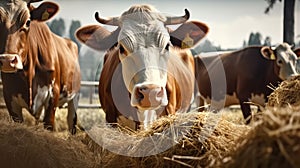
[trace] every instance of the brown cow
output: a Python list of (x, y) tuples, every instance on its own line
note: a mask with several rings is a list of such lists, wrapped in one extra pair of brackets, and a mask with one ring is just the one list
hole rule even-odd
[(233, 52), (213, 56), (203, 57), (199, 55), (195, 57), (195, 70), (198, 86), (202, 101), (200, 104), (201, 107), (204, 103), (203, 99), (212, 103), (213, 109), (219, 109), (225, 106), (236, 104), (240, 104), (244, 118), (247, 119), (251, 114), (250, 106), (248, 102), (252, 102), (263, 106), (268, 96), (272, 91), (268, 86), (277, 86), (279, 82), (297, 74), (296, 67), (298, 59), (296, 54), (300, 55), (300, 49), (292, 51), (290, 46), (286, 43), (278, 45), (274, 50), (267, 46), (257, 46), (249, 47)]
[[(167, 17), (157, 12), (152, 6), (146, 5), (135, 5), (123, 13), (121, 17), (116, 17), (108, 19), (99, 18), (98, 12), (95, 16), (97, 21), (103, 24), (113, 25), (118, 27), (115, 31), (111, 32), (99, 25), (92, 25), (81, 28), (77, 31), (76, 36), (80, 41), (97, 50), (108, 50), (105, 56), (103, 68), (99, 82), (99, 95), (101, 104), (106, 114), (106, 120), (110, 123), (121, 123), (125, 120), (135, 121), (138, 123), (143, 123), (145, 127), (159, 116), (170, 114), (175, 114), (175, 112), (186, 112), (188, 109), (192, 100), (194, 81), (194, 64), (191, 52), (187, 49), (179, 49), (192, 46), (205, 36), (208, 31), (208, 27), (204, 24), (196, 21), (186, 22), (189, 17), (189, 12), (185, 9), (186, 15), (178, 17)], [(164, 26), (170, 24), (181, 24), (174, 32)], [(136, 129), (138, 125), (134, 125), (130, 127)]]
[(42, 111), (44, 110), (45, 114), (43, 122), (46, 128), (53, 130), (54, 124), (54, 119), (56, 107), (59, 107), (65, 103), (68, 103), (68, 123), (70, 131), (74, 134), (76, 131), (76, 125), (77, 119), (76, 112), (78, 100), (78, 94), (80, 87), (80, 70), (78, 62), (78, 50), (76, 44), (68, 39), (61, 38), (50, 31), (49, 27), (43, 22), (49, 19), (58, 11), (58, 7), (55, 3), (45, 2), (40, 5), (36, 8), (31, 5), (32, 2), (36, 2), (37, 0), (26, 1), (22, 0), (1, 0), (0, 5), (0, 67), (3, 84), (3, 92), (6, 105), (10, 114), (14, 121), (23, 122), (22, 108), (26, 108), (34, 117), (39, 118)]

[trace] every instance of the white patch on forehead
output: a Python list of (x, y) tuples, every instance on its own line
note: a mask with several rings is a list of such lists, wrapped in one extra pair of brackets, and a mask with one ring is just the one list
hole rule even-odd
[[(132, 83), (131, 83), (134, 77), (139, 78), (134, 80), (138, 80), (133, 84), (141, 83), (156, 84), (156, 85), (164, 87), (166, 85), (167, 79), (167, 71), (168, 57), (169, 59), (168, 53), (162, 53), (158, 50), (154, 48), (144, 48), (132, 54), (127, 56), (123, 61), (122, 59), (122, 72), (124, 81), (127, 88), (131, 93), (133, 88), (133, 87)], [(138, 74), (138, 73), (142, 73), (143, 74)]]
[[(163, 22), (157, 19), (145, 19), (139, 15), (143, 15), (139, 13), (133, 13), (135, 14), (130, 14), (130, 16), (124, 17), (128, 19), (123, 19), (120, 33), (119, 34), (118, 41), (122, 43), (124, 45), (132, 52), (140, 46), (148, 47), (151, 46), (161, 47), (162, 48), (169, 42), (170, 38), (169, 34), (166, 28), (165, 27)], [(133, 17), (138, 17), (136, 18)]]

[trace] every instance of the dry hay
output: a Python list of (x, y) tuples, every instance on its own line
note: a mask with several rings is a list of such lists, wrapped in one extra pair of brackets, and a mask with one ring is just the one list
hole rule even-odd
[(207, 112), (201, 113), (191, 113), (179, 114), (158, 119), (149, 129), (143, 131), (135, 132), (129, 130), (125, 128), (94, 127), (89, 131), (89, 135), (83, 141), (90, 149), (93, 153), (98, 154), (99, 163), (101, 163), (101, 167), (184, 167), (194, 167), (198, 166), (205, 167), (215, 167), (216, 163), (229, 153), (235, 148), (235, 141), (250, 129), (248, 126), (235, 124), (224, 119), (221, 115)]
[(226, 167), (234, 168), (236, 167), (240, 168), (253, 167), (269, 168), (270, 167), (274, 168), (291, 167), (300, 167), (300, 107), (273, 108), (269, 107), (264, 111), (257, 116), (259, 120), (254, 123), (255, 125), (253, 129), (244, 137), (237, 141), (237, 149), (233, 151), (231, 155), (223, 160), (223, 164), (226, 163)]
[(296, 76), (288, 80), (282, 82), (269, 96), (267, 105), (269, 106), (284, 107), (289, 105), (293, 105), (295, 106), (300, 105), (300, 75), (298, 76)]
[(88, 150), (86, 146), (74, 138), (70, 137), (71, 138), (65, 139), (57, 138), (54, 133), (44, 130), (42, 125), (29, 127), (22, 124), (12, 122), (4, 119), (0, 119), (0, 163), (1, 167), (46, 167), (52, 168), (83, 167), (94, 167), (95, 161), (92, 153)]

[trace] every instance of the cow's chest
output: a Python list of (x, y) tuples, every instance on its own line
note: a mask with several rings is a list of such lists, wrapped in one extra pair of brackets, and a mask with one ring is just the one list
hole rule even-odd
[(32, 87), (30, 87), (28, 83), (25, 81), (28, 81), (25, 77), (23, 73), (11, 74), (6, 74), (2, 73), (3, 89), (4, 97), (7, 105), (9, 109), (10, 110), (17, 114), (19, 114), (22, 108), (25, 108), (35, 116), (39, 116), (44, 108), (48, 108), (47, 107), (49, 103), (49, 100), (52, 96), (52, 84), (45, 85), (40, 84), (37, 79), (33, 81)]
[[(30, 100), (30, 96), (21, 92), (20, 93), (12, 94), (11, 97), (11, 102), (12, 110), (14, 111), (18, 111), (18, 109), (23, 108), (25, 108), (32, 113), (32, 115), (38, 118), (41, 114), (43, 110), (43, 108), (47, 108), (49, 104), (49, 101), (52, 96), (52, 87), (50, 86), (46, 86), (40, 87), (42, 86), (37, 86), (35, 94), (32, 95), (32, 100)], [(32, 104), (32, 106), (29, 105)]]

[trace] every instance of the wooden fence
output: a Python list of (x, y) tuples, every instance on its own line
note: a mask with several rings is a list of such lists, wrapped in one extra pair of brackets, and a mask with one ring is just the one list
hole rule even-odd
[[(78, 108), (101, 108), (100, 103), (94, 103), (93, 100), (95, 89), (96, 88), (98, 88), (99, 82), (97, 81), (81, 81), (81, 88), (86, 87), (90, 88), (89, 89), (89, 94), (88, 99), (89, 97), (89, 103), (83, 104), (80, 103), (80, 100), (79, 103)], [(98, 98), (98, 95), (97, 96)]]
[[(87, 87), (88, 89), (89, 87), (88, 96), (88, 103), (81, 103), (80, 99), (79, 101), (78, 108), (101, 108), (101, 106), (99, 102), (95, 102), (94, 100), (95, 88), (99, 88), (98, 87), (99, 82), (97, 81), (81, 81), (81, 88)], [(0, 108), (6, 108), (6, 106), (4, 100), (0, 102)], [(2, 91), (2, 82), (0, 79), (0, 87), (1, 93)], [(98, 100), (98, 96), (97, 94), (97, 98)], [(5, 98), (0, 98), (2, 99), (4, 99)], [(2, 93), (0, 94), (3, 95)]]

